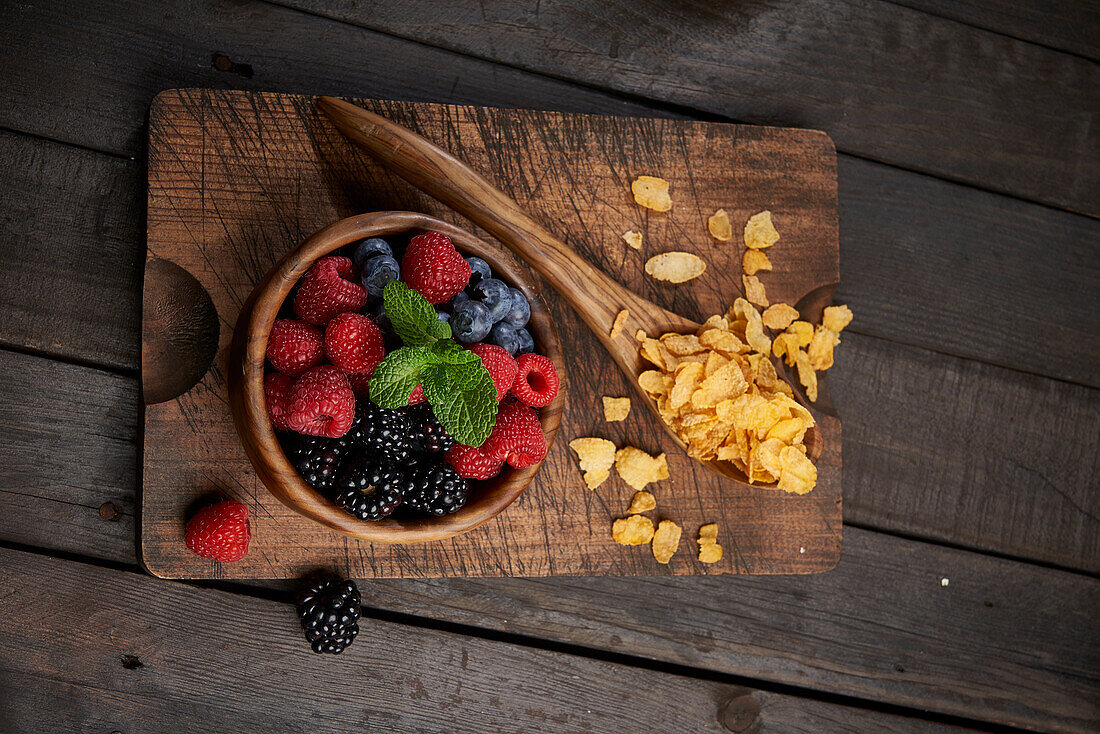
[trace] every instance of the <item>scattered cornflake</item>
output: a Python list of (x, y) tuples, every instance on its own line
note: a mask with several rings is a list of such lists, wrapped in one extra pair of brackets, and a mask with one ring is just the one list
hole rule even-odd
[(815, 371), (825, 371), (833, 366), (834, 356), (834, 348), (840, 341), (838, 334), (822, 325), (815, 330), (811, 341), (807, 348), (807, 351), (811, 365)]
[(627, 245), (636, 250), (640, 250), (642, 246), (643, 237), (641, 233), (636, 231), (631, 230), (622, 234), (622, 239), (625, 241)]
[(632, 195), (638, 205), (660, 212), (665, 212), (671, 209), (672, 203), (669, 193), (669, 182), (661, 178), (645, 175), (640, 175), (631, 184)]
[(635, 514), (647, 512), (656, 508), (656, 501), (654, 495), (650, 492), (643, 490), (635, 493), (627, 512), (630, 514)]
[(745, 225), (744, 234), (745, 246), (751, 249), (764, 249), (773, 245), (780, 237), (773, 224), (770, 211), (765, 210), (751, 217)]
[(629, 414), (631, 406), (631, 402), (629, 397), (614, 397), (602, 396), (605, 419), (608, 422), (616, 422), (623, 421)]
[(800, 495), (810, 492), (816, 484), (817, 476), (816, 468), (806, 455), (798, 449), (803, 447), (784, 446), (779, 454), (780, 474), (777, 487), (784, 491)]
[(798, 318), (799, 314), (797, 310), (788, 304), (782, 303), (776, 303), (767, 308), (762, 315), (763, 324), (773, 331), (781, 331), (787, 328)]
[(660, 564), (667, 564), (675, 553), (678, 548), (681, 535), (681, 528), (675, 523), (669, 520), (661, 520), (652, 538), (652, 551), (655, 558)]
[(732, 239), (732, 229), (727, 212), (723, 209), (718, 209), (708, 220), (708, 229), (711, 235), (716, 239), (724, 242)]
[(818, 387), (817, 378), (807, 353), (803, 351), (798, 350), (795, 356), (795, 364), (799, 381), (805, 390), (807, 398), (812, 402), (816, 402), (818, 393)]
[(852, 320), (853, 314), (849, 308), (845, 305), (825, 307), (823, 314), (822, 325), (831, 331), (838, 333), (844, 329)]
[(765, 271), (772, 271), (772, 265), (766, 254), (762, 251), (747, 248), (743, 256), (742, 264), (744, 273), (748, 275), (754, 275), (758, 272)]
[(647, 337), (646, 331), (639, 329), (635, 333), (635, 337), (636, 341), (643, 342)]
[(723, 551), (721, 546), (717, 542), (717, 537), (718, 529), (717, 524), (711, 523), (700, 527), (697, 540), (699, 551), (698, 557), (701, 562), (710, 564), (719, 561), (722, 557)]
[(619, 518), (614, 521), (612, 529), (612, 536), (615, 541), (623, 545), (640, 545), (650, 542), (653, 538), (655, 533), (652, 521), (643, 515), (634, 514), (626, 518)]
[(757, 276), (753, 275), (743, 275), (742, 278), (745, 296), (747, 300), (756, 305), (763, 307), (767, 307), (769, 303), (766, 295), (764, 286)]
[(619, 311), (614, 320), (610, 332), (610, 338), (613, 339), (617, 338), (621, 333), (626, 321), (629, 317), (629, 310), (624, 309)]
[(799, 320), (794, 322), (785, 330), (796, 337), (796, 347), (805, 347), (811, 343), (814, 327), (808, 322)]
[(641, 450), (631, 446), (626, 446), (615, 453), (614, 464), (621, 478), (630, 486), (637, 491), (644, 489), (649, 483), (669, 478), (669, 472), (666, 457), (663, 453), (655, 457)]
[(589, 489), (593, 490), (610, 476), (610, 470), (615, 461), (616, 448), (612, 442), (603, 438), (591, 437), (575, 438), (568, 446), (577, 454), (585, 483)]
[(678, 284), (689, 281), (702, 275), (706, 268), (706, 262), (696, 255), (688, 252), (674, 251), (659, 254), (652, 257), (646, 262), (645, 269), (647, 274), (657, 280)]

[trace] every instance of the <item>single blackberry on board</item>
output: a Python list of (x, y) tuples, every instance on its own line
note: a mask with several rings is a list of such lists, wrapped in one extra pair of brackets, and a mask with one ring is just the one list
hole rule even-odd
[(404, 505), (411, 511), (417, 514), (440, 517), (456, 512), (466, 504), (469, 494), (469, 486), (467, 480), (460, 476), (454, 468), (445, 464), (432, 462), (419, 465), (408, 476), (404, 497)]
[(404, 473), (396, 467), (383, 465), (370, 459), (364, 453), (348, 460), (343, 473), (337, 483), (335, 503), (350, 514), (362, 520), (378, 520), (390, 515), (401, 504), (405, 481)]
[(410, 441), (411, 427), (405, 409), (392, 410), (379, 408), (368, 399), (364, 398), (359, 400), (356, 411), (356, 416), (345, 438), (351, 444), (362, 448), (370, 459), (383, 464), (398, 464), (408, 457), (411, 450)]
[(455, 441), (446, 431), (432, 411), (430, 405), (425, 402), (408, 409), (408, 416), (411, 427), (410, 442), (413, 451), (434, 454), (446, 454), (454, 445)]
[(324, 437), (302, 436), (291, 448), (288, 454), (290, 462), (310, 486), (323, 494), (331, 494), (343, 467), (348, 451), (346, 439), (332, 439)]
[(351, 644), (359, 631), (358, 621), (361, 614), (361, 597), (355, 583), (350, 580), (343, 581), (330, 577), (311, 580), (298, 596), (297, 612), (306, 637), (315, 653), (339, 654)]

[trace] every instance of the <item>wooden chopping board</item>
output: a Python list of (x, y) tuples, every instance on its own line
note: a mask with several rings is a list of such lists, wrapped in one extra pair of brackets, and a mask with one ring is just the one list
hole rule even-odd
[[(285, 509), (257, 480), (234, 431), (227, 404), (226, 363), (232, 331), (241, 305), (260, 278), (285, 252), (326, 224), (350, 215), (375, 210), (419, 210), (492, 238), (380, 168), (345, 140), (317, 111), (312, 97), (184, 88), (162, 92), (151, 105), (149, 132), (148, 250), (143, 327), (144, 444), (139, 553), (149, 572), (167, 578), (289, 578), (323, 566), (351, 577), (753, 574), (815, 573), (833, 568), (841, 550), (841, 427), (828, 402), (825, 379), (816, 413), (825, 441), (816, 490), (804, 497), (742, 486), (699, 466), (680, 451), (642, 406), (606, 353), (562, 299), (544, 282), (541, 288), (560, 330), (571, 379), (562, 428), (542, 470), (520, 499), (499, 517), (470, 533), (445, 541), (411, 545), (370, 544), (337, 533)], [(807, 303), (813, 319), (839, 279), (835, 148), (825, 134), (807, 130), (356, 99), (351, 100), (416, 131), (470, 163), (587, 259), (648, 299), (698, 321), (724, 310), (740, 293), (741, 228), (752, 213), (769, 208), (782, 238), (769, 252), (775, 271), (760, 274), (772, 302)], [(652, 519), (672, 519), (684, 529), (680, 549), (667, 566), (656, 563), (648, 547), (623, 547), (611, 540), (611, 522), (624, 515), (633, 493), (615, 474), (594, 492), (585, 488), (568, 442), (577, 436), (598, 436), (668, 455), (671, 478), (650, 486), (658, 501)], [(194, 508), (216, 496), (235, 498), (251, 507), (252, 547), (243, 561), (223, 565), (194, 555), (183, 545), (184, 522)], [(691, 250), (709, 263), (704, 277), (674, 288), (645, 276), (645, 259), (666, 250)], [(638, 174), (661, 175), (672, 182), (673, 210), (661, 215), (635, 205), (628, 184)], [(189, 359), (165, 359), (163, 324), (174, 311), (196, 326), (186, 341)], [(700, 524), (717, 522), (725, 556), (713, 566), (698, 563), (695, 537)], [(632, 396), (636, 402), (626, 422), (606, 423), (602, 414), (602, 396)], [(707, 234), (706, 218), (720, 207), (730, 212), (735, 240), (719, 243)], [(645, 235), (641, 253), (626, 247), (620, 235), (631, 228)]]

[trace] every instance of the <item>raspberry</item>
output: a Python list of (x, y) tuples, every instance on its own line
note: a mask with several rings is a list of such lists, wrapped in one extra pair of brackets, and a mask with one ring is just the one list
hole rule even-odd
[(544, 407), (550, 404), (558, 394), (560, 383), (554, 364), (549, 358), (533, 353), (526, 353), (517, 358), (517, 375), (511, 390), (513, 395), (522, 402), (533, 407)]
[(482, 343), (476, 343), (469, 346), (468, 349), (478, 355), (491, 376), (497, 392), (496, 398), (498, 402), (503, 399), (504, 395), (511, 389), (517, 375), (517, 362), (503, 347)]
[(291, 377), (275, 372), (266, 374), (264, 381), (264, 389), (268, 415), (274, 427), (278, 430), (291, 430), (287, 422), (288, 398), (290, 389), (294, 382)]
[(548, 449), (537, 414), (531, 407), (518, 402), (509, 402), (502, 406), (491, 434), (481, 450), (485, 453), (504, 459), (513, 467), (520, 468), (532, 465), (543, 459)]
[(231, 562), (239, 560), (247, 554), (251, 535), (248, 518), (248, 508), (241, 503), (227, 500), (201, 509), (186, 525), (185, 543), (188, 548), (199, 556), (225, 562)]
[(323, 365), (311, 369), (301, 376), (291, 388), (288, 399), (289, 405), (286, 421), (290, 428), (303, 434), (333, 438), (342, 437), (351, 426), (355, 416), (355, 397), (346, 377), (338, 368), (330, 365)]
[(295, 378), (322, 361), (324, 356), (324, 344), (320, 331), (306, 322), (292, 319), (279, 319), (274, 322), (267, 343), (266, 356), (276, 371)]
[(414, 405), (422, 403), (426, 400), (423, 390), (422, 385), (418, 384), (411, 393), (409, 398), (408, 405)]
[(332, 363), (345, 373), (369, 376), (385, 356), (384, 340), (381, 331), (368, 317), (358, 313), (351, 312), (337, 315), (328, 324), (325, 331), (324, 342), (325, 352)]
[(294, 303), (294, 312), (302, 319), (312, 324), (322, 326), (339, 313), (359, 310), (366, 304), (367, 290), (357, 282), (359, 276), (350, 258), (338, 256), (328, 256), (317, 260), (302, 279)]
[(447, 454), (446, 461), (463, 477), (469, 479), (485, 480), (493, 478), (499, 474), (503, 465), (503, 459), (486, 452), (481, 448), (457, 444)]
[(364, 397), (369, 396), (369, 386), (372, 373), (348, 373), (346, 376), (351, 387), (356, 396), (360, 396)]
[(401, 272), (407, 285), (417, 291), (433, 304), (439, 304), (450, 300), (469, 283), (471, 266), (456, 250), (448, 236), (437, 232), (429, 232), (412, 238), (401, 262)]

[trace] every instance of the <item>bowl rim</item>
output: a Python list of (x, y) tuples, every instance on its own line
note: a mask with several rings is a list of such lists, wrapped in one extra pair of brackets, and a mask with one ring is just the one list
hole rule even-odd
[(307, 484), (291, 465), (278, 440), (267, 413), (263, 384), (266, 364), (266, 346), (270, 331), (287, 296), (301, 276), (321, 257), (363, 238), (435, 230), (448, 235), (460, 251), (481, 257), (512, 286), (523, 291), (531, 305), (530, 328), (542, 354), (553, 360), (561, 381), (558, 396), (538, 414), (550, 452), (560, 426), (567, 390), (567, 377), (557, 328), (539, 293), (534, 276), (501, 246), (489, 243), (456, 226), (425, 214), (407, 211), (379, 211), (347, 217), (321, 228), (285, 255), (254, 288), (239, 314), (232, 340), (229, 376), (230, 406), (237, 432), (258, 478), (270, 493), (295, 512), (333, 529), (371, 542), (410, 543), (445, 539), (471, 530), (499, 515), (523, 493), (545, 460), (521, 469), (510, 468), (480, 488), (480, 497), (451, 515), (435, 518), (368, 521), (353, 517)]

